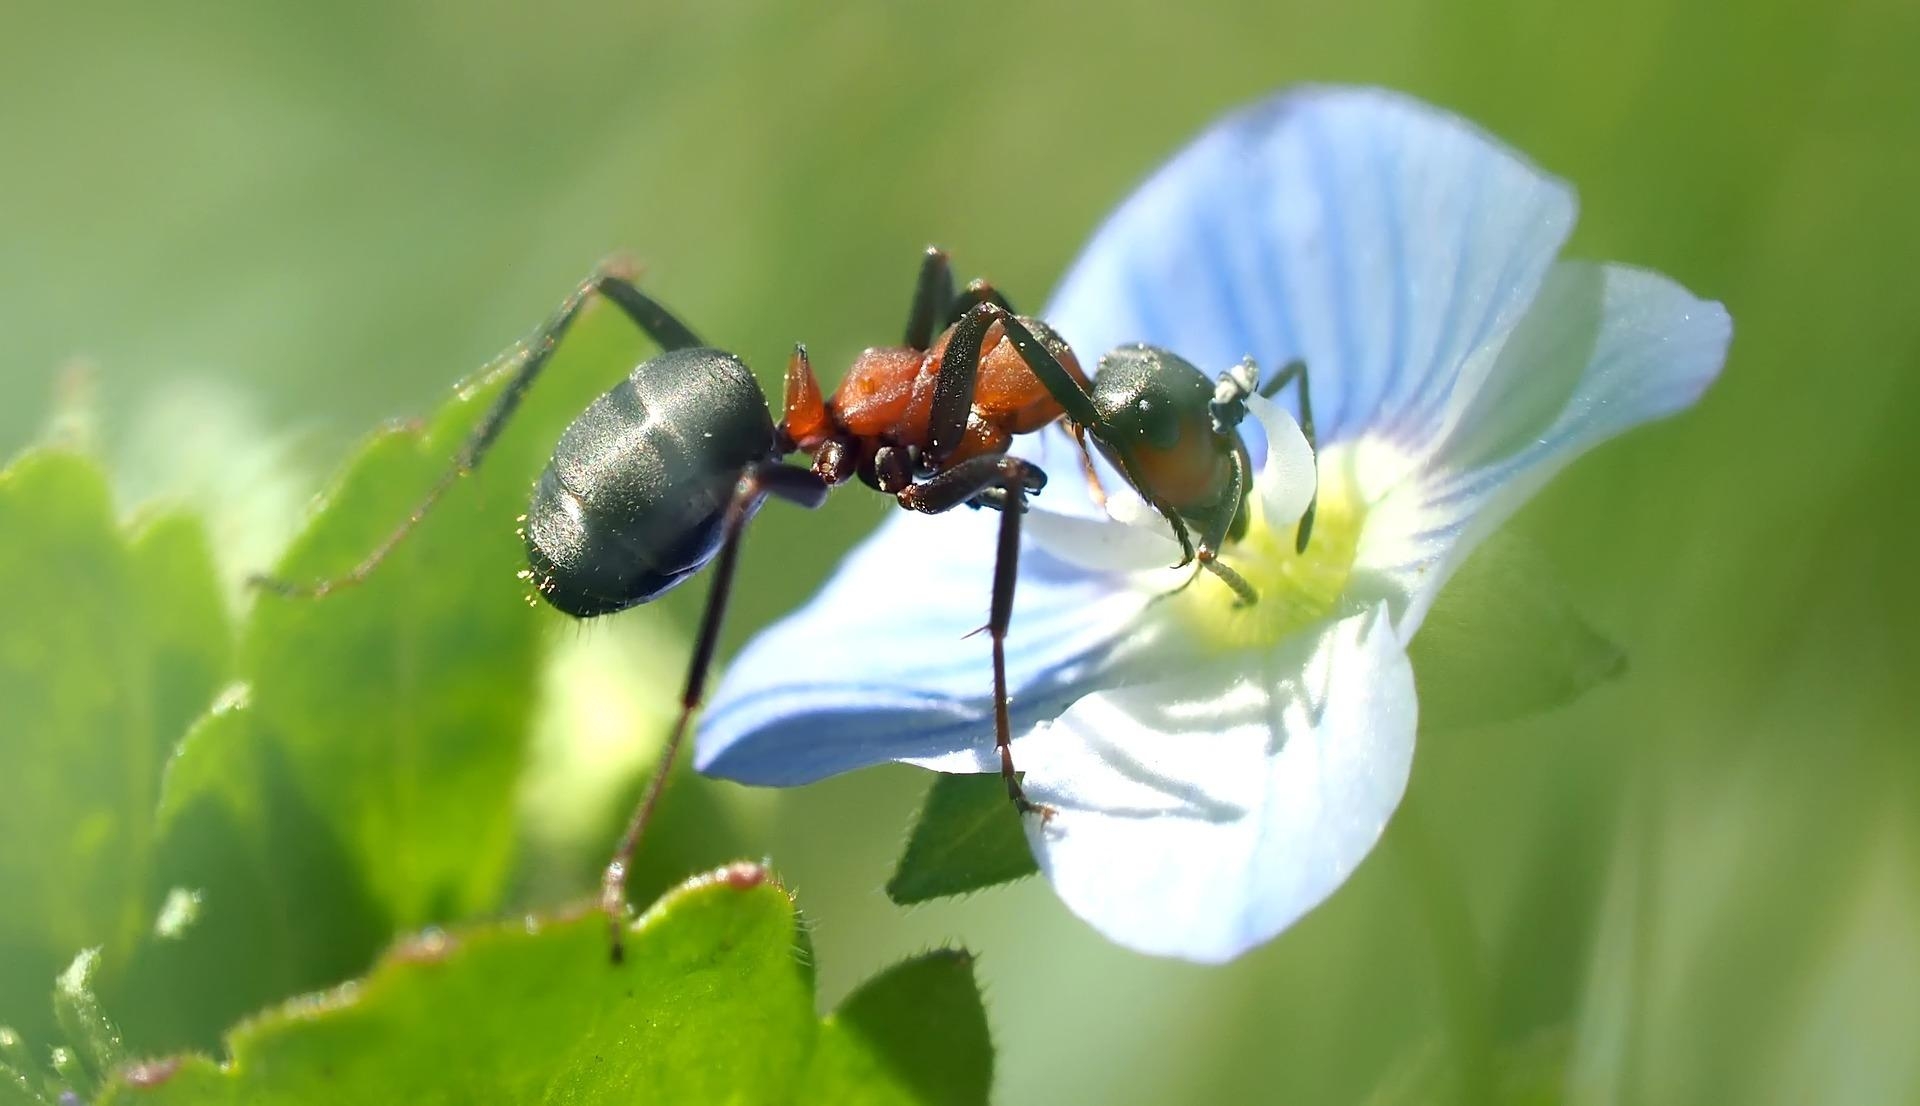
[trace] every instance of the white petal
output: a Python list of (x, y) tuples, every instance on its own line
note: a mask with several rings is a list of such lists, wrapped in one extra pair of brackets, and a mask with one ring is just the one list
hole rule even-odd
[[(1163, 534), (1164, 521), (1155, 516), (1161, 527), (1059, 513), (1035, 508), (1027, 513), (1023, 531), (1038, 549), (1091, 572), (1130, 574), (1168, 568), (1180, 559), (1182, 550), (1168, 528)], [(1123, 501), (1109, 500), (1116, 508)]]
[(1293, 415), (1264, 397), (1255, 394), (1247, 399), (1248, 411), (1264, 428), (1267, 441), (1267, 451), (1253, 491), (1259, 499), (1268, 525), (1278, 527), (1292, 524), (1301, 517), (1314, 495), (1318, 476), (1315, 455)]
[(1058, 811), (1045, 825), (1029, 818), (1029, 834), (1043, 870), (1071, 909), (1113, 940), (1141, 951), (1211, 962), (1227, 960), (1274, 936), (1338, 888), (1372, 847), (1404, 791), (1412, 757), (1416, 712), (1412, 670), (1383, 610), (1375, 610), (1299, 636), (1272, 650), (1210, 660), (1151, 682), (1090, 694), (1014, 748), (1030, 797)]
[(1463, 120), (1404, 96), (1369, 89), (1311, 89), (1263, 102), (1216, 125), (1151, 178), (1103, 226), (1059, 288), (1046, 316), (1089, 364), (1121, 342), (1144, 341), (1166, 346), (1198, 365), (1224, 367), (1249, 354), (1270, 374), (1297, 357), (1309, 364), (1321, 443), (1337, 443), (1365, 431), (1390, 433), (1411, 447), (1433, 439), (1448, 396), (1463, 373), (1476, 371), (1471, 354), (1501, 336), (1520, 317), (1571, 226), (1575, 206), (1571, 190)]
[(1567, 262), (1557, 264), (1525, 319), (1494, 353), (1482, 386), (1455, 395), (1446, 416), (1449, 434), (1423, 476), (1392, 492), (1367, 518), (1356, 565), (1361, 594), (1383, 594), (1393, 602), (1403, 638), (1409, 640), (1438, 590), (1467, 553), (1568, 463), (1589, 448), (1636, 425), (1673, 414), (1693, 404), (1718, 374), (1731, 336), (1731, 321), (1722, 305), (1700, 300), (1664, 276), (1626, 266)]

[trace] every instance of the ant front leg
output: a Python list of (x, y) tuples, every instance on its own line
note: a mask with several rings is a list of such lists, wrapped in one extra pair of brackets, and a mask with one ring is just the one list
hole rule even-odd
[(609, 299), (645, 333), (668, 351), (703, 345), (684, 324), (622, 276), (601, 270), (579, 284), (541, 328), (514, 348), (508, 363), (518, 362), (504, 388), (453, 459), (453, 463), (403, 521), (354, 568), (340, 575), (306, 583), (294, 583), (263, 575), (250, 576), (250, 584), (286, 597), (319, 598), (366, 579), (422, 520), (454, 482), (479, 466), (593, 293)]
[(1004, 643), (1010, 626), (1018, 567), (1020, 528), (1027, 497), (1040, 491), (1046, 480), (1045, 472), (1027, 461), (1005, 456), (974, 457), (898, 493), (897, 498), (903, 507), (927, 513), (943, 513), (993, 490), (1002, 497), (988, 631), (992, 641), (995, 735), (1001, 772), (1009, 798), (1021, 814), (1038, 813), (1044, 822), (1056, 812), (1051, 808), (1028, 800), (1013, 763)]
[(1222, 495), (1222, 501), (1235, 506), (1233, 510), (1215, 512), (1206, 522), (1201, 534), (1196, 557), (1202, 567), (1217, 577), (1234, 592), (1237, 606), (1248, 606), (1258, 602), (1257, 592), (1241, 575), (1218, 559), (1218, 551), (1226, 542), (1248, 483), (1247, 461), (1244, 449), (1236, 444), (1229, 454), (1229, 475), (1227, 487)]
[(611, 926), (611, 957), (618, 963), (624, 954), (622, 925), (625, 919), (626, 883), (638, 845), (650, 821), (695, 710), (703, 700), (706, 681), (731, 592), (741, 541), (747, 524), (769, 494), (811, 509), (823, 504), (829, 487), (813, 472), (791, 465), (769, 462), (752, 467), (741, 476), (723, 517), (723, 537), (685, 681), (678, 715), (648, 786), (631, 816), (614, 855), (603, 874), (601, 903)]

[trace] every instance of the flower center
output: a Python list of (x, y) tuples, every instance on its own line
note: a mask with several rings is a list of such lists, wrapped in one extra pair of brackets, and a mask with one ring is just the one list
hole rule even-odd
[(1290, 521), (1275, 525), (1266, 515), (1259, 495), (1248, 497), (1249, 524), (1245, 536), (1221, 549), (1218, 560), (1241, 575), (1259, 596), (1255, 604), (1240, 604), (1232, 589), (1211, 572), (1199, 571), (1191, 584), (1167, 600), (1172, 615), (1190, 624), (1194, 637), (1209, 651), (1226, 651), (1269, 645), (1325, 617), (1335, 606), (1351, 575), (1365, 514), (1365, 503), (1346, 467), (1331, 451), (1320, 458), (1318, 506), (1309, 544), (1304, 552), (1296, 552), (1296, 525)]

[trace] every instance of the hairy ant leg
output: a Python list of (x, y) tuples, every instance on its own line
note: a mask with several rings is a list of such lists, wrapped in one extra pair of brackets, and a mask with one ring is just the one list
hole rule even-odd
[(616, 305), (647, 335), (667, 350), (697, 347), (703, 344), (681, 321), (623, 277), (601, 270), (580, 283), (542, 327), (517, 345), (512, 358), (520, 361), (504, 388), (458, 452), (452, 464), (403, 521), (356, 566), (343, 574), (305, 583), (295, 583), (264, 575), (251, 576), (248, 583), (288, 598), (320, 598), (366, 579), (422, 520), (454, 482), (479, 466), (593, 293), (598, 293)]
[(986, 332), (1000, 309), (987, 305), (976, 305), (969, 309), (962, 321), (952, 327), (936, 378), (929, 421), (928, 445), (922, 461), (936, 471), (956, 452), (964, 436), (974, 402), (980, 358)]
[(693, 714), (703, 700), (706, 681), (733, 584), (741, 540), (748, 522), (769, 495), (812, 509), (824, 503), (829, 487), (810, 470), (778, 462), (764, 462), (746, 471), (739, 480), (724, 515), (722, 541), (683, 688), (680, 709), (660, 759), (604, 873), (600, 904), (608, 916), (612, 935), (611, 956), (617, 963), (622, 957), (626, 882), (634, 855), (655, 808)]
[[(937, 473), (944, 469), (964, 438), (976, 397), (979, 365), (986, 333), (994, 321), (1012, 318), (1001, 305), (991, 302), (972, 303), (959, 322), (952, 326), (937, 374), (928, 427), (928, 447), (922, 456), (923, 465)], [(989, 481), (973, 500), (973, 505), (1003, 509), (1005, 497), (998, 485)]]
[(1096, 507), (1103, 511), (1107, 510), (1108, 494), (1095, 465), (1091, 448), (1088, 443), (1086, 430), (1079, 423), (1068, 421), (1067, 428), (1075, 443), (1080, 468), (1090, 496)]
[(1012, 755), (1005, 654), (1005, 640), (1010, 626), (1018, 569), (1020, 528), (1027, 497), (1041, 490), (1047, 478), (1040, 468), (1021, 459), (1000, 455), (971, 458), (897, 494), (901, 506), (926, 513), (941, 513), (972, 501), (988, 490), (998, 491), (1002, 498), (988, 631), (992, 644), (996, 749), (1009, 798), (1022, 814), (1037, 813), (1045, 820), (1055, 812), (1050, 808), (1030, 801), (1021, 786)]

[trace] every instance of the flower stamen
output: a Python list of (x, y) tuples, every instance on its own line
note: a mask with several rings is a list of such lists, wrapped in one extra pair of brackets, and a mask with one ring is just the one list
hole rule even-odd
[(1196, 646), (1212, 653), (1269, 645), (1328, 616), (1334, 610), (1352, 572), (1366, 509), (1337, 454), (1346, 451), (1336, 448), (1323, 452), (1317, 515), (1310, 543), (1303, 552), (1295, 552), (1296, 519), (1276, 524), (1267, 517), (1259, 496), (1249, 496), (1246, 535), (1223, 548), (1216, 563), (1229, 568), (1257, 595), (1257, 602), (1242, 603), (1231, 584), (1208, 573), (1162, 606), (1173, 616), (1187, 623)]

